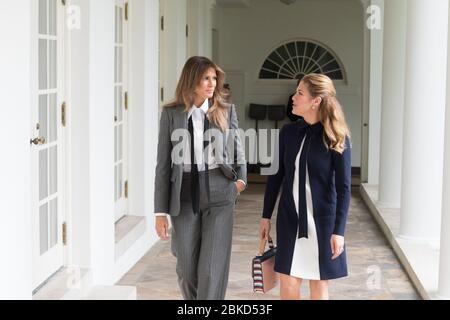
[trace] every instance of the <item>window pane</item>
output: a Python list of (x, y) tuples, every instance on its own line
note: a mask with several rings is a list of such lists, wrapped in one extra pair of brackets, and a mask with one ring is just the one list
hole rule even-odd
[(40, 150), (39, 153), (39, 199), (41, 200), (45, 199), (48, 195), (48, 151), (46, 150)]
[(48, 73), (47, 66), (47, 40), (40, 39), (39, 42), (39, 88), (40, 90), (44, 90), (48, 88), (47, 79), (47, 71)]
[(119, 125), (118, 128), (118, 161), (121, 161), (123, 158), (123, 150), (122, 146), (123, 142), (123, 125)]
[(115, 61), (114, 66), (114, 73), (115, 77), (114, 75), (115, 83), (119, 82), (118, 81), (118, 47), (115, 47), (115, 55), (114, 60), (115, 58), (114, 63)]
[(283, 62), (279, 55), (277, 53), (273, 52), (269, 57), (269, 59), (273, 61), (275, 63), (279, 65), (281, 65)]
[(40, 254), (42, 255), (46, 252), (47, 252), (49, 247), (48, 244), (48, 204), (47, 203), (43, 205), (42, 205), (39, 210), (39, 228), (40, 250)]
[(114, 143), (115, 147), (114, 154), (115, 156), (114, 161), (117, 162), (118, 160), (118, 128), (119, 127), (115, 126), (114, 131)]
[(49, 0), (49, 34), (52, 35), (56, 36), (57, 34), (57, 4), (56, 0)]
[(264, 79), (275, 79), (277, 78), (277, 74), (275, 73), (263, 70), (261, 70), (259, 78)]
[(284, 61), (288, 59), (289, 59), (289, 55), (285, 47), (283, 46), (281, 46), (278, 50), (277, 48), (277, 52), (280, 54)]
[(118, 42), (121, 43), (123, 42), (123, 8), (119, 8), (118, 32)]
[(300, 56), (304, 56), (305, 46), (305, 42), (298, 42), (296, 43), (297, 47), (297, 51), (299, 55)]
[(39, 138), (43, 137), (44, 138), (45, 138), (47, 143), (48, 123), (48, 96), (46, 95), (40, 95), (39, 98)]
[(50, 159), (49, 168), (49, 195), (53, 195), (54, 194), (58, 191), (57, 184), (57, 146), (55, 146), (49, 149), (49, 161)]
[(50, 235), (50, 248), (54, 247), (57, 244), (58, 240), (58, 226), (57, 205), (57, 197), (50, 202), (49, 222), (50, 232), (49, 237)]
[(276, 69), (277, 71), (279, 67), (275, 64), (268, 60), (267, 59), (263, 66), (264, 70), (265, 69), (271, 70), (276, 72)]
[(307, 43), (307, 47), (306, 54), (308, 57), (312, 57), (311, 56), (316, 48), (318, 46), (312, 43)]
[(292, 42), (286, 45), (286, 46), (288, 50), (291, 57), (296, 57), (297, 55), (295, 44), (296, 43)]
[(49, 43), (49, 89), (56, 89), (57, 87), (57, 41), (53, 40), (50, 40)]
[(122, 164), (119, 164), (118, 167), (118, 198), (119, 200), (122, 196), (123, 181), (122, 178)]
[(39, 0), (39, 33), (43, 35), (46, 35), (47, 33), (47, 0)]
[(115, 201), (117, 201), (119, 197), (118, 196), (118, 166), (116, 165), (114, 169), (115, 169), (114, 182), (115, 180), (115, 189), (114, 187), (115, 193)]
[(120, 46), (118, 49), (118, 56), (117, 54), (118, 61), (117, 66), (118, 64), (118, 77), (117, 82), (120, 83), (122, 82), (122, 75), (123, 55), (123, 50)]
[(49, 143), (57, 140), (57, 94), (53, 94), (49, 95), (49, 132)]
[(281, 46), (271, 53), (264, 63), (260, 71), (259, 77), (265, 79), (273, 78), (278, 79), (297, 79), (302, 78), (305, 74), (314, 73), (324, 73), (329, 74), (331, 79), (339, 79), (343, 78), (343, 70), (335, 56), (321, 45), (306, 41), (296, 41)]
[(123, 119), (122, 120), (123, 114), (122, 110), (123, 108), (123, 93), (122, 88), (120, 85), (118, 88), (117, 86), (118, 104), (118, 120), (120, 123)]

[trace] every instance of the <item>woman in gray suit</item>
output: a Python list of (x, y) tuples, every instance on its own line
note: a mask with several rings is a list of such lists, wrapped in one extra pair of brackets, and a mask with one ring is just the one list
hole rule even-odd
[(224, 73), (216, 64), (204, 57), (192, 57), (186, 62), (176, 89), (175, 100), (164, 107), (161, 115), (155, 181), (155, 225), (158, 236), (163, 240), (168, 240), (168, 215), (172, 223), (172, 252), (177, 259), (176, 271), (180, 288), (184, 298), (190, 300), (203, 300), (207, 299), (220, 300), (225, 298), (230, 263), (234, 208), (237, 195), (246, 188), (246, 163), (238, 132), (238, 123), (235, 107), (225, 102), (225, 94), (223, 93)]

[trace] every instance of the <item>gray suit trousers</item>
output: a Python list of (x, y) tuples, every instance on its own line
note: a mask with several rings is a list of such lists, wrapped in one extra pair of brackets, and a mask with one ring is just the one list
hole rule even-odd
[(220, 169), (209, 170), (210, 192), (210, 202), (208, 202), (205, 181), (205, 172), (199, 172), (200, 184), (200, 214), (194, 215), (191, 201), (190, 174), (184, 172), (180, 197), (182, 202), (179, 216), (172, 216), (172, 253), (177, 259), (176, 269), (178, 277), (178, 281), (184, 300), (224, 300), (228, 281), (231, 251), (234, 209), (237, 195), (237, 189), (234, 182), (224, 176)]

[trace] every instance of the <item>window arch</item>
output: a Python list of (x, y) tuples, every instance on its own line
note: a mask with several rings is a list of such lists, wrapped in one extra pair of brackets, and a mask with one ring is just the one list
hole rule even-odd
[(305, 75), (311, 73), (319, 73), (324, 74), (335, 80), (346, 80), (345, 70), (337, 55), (333, 53), (330, 49), (319, 43), (309, 40), (299, 40), (286, 43), (280, 46), (268, 55), (259, 73), (259, 79), (300, 79)]

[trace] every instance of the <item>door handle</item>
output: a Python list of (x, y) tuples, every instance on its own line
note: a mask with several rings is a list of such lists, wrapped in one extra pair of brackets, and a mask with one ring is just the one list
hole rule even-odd
[(43, 136), (42, 138), (38, 138), (30, 139), (30, 145), (32, 144), (37, 145), (41, 145), (45, 144), (45, 139)]

